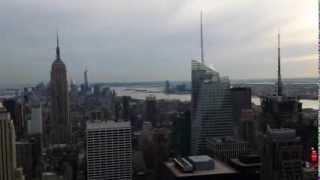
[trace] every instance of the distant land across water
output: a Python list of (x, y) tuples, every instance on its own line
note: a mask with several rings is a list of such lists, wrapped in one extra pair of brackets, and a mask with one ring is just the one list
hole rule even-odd
[[(151, 95), (155, 95), (159, 99), (177, 99), (185, 101), (190, 101), (190, 94), (167, 94), (163, 93), (165, 81), (144, 81), (142, 82), (119, 82), (97, 83), (91, 83), (91, 85), (95, 84), (99, 84), (103, 86), (107, 86), (112, 88), (116, 90), (117, 94), (121, 96), (128, 95), (134, 98), (139, 99), (145, 99), (146, 96)], [(248, 80), (231, 80), (231, 85), (240, 84), (274, 84), (276, 79), (250, 79)], [(297, 78), (293, 79), (284, 79), (283, 82), (285, 84), (306, 84), (317, 85), (319, 79), (315, 78)], [(0, 84), (0, 96), (1, 94), (1, 90), (10, 89), (21, 89), (21, 90), (25, 87), (32, 87), (37, 85), (35, 84)], [(309, 108), (318, 109), (319, 105), (318, 100), (314, 99), (315, 100), (306, 100), (302, 99), (301, 101), (305, 104), (304, 107)], [(174, 86), (180, 84), (185, 84), (190, 87), (191, 86), (190, 81), (169, 81), (170, 85)], [(257, 105), (259, 105), (257, 97), (253, 97), (252, 101)]]
[[(142, 81), (122, 82), (115, 82), (117, 81), (111, 82), (91, 82), (91, 84), (102, 84), (112, 86), (135, 86), (139, 85), (144, 86), (144, 85), (151, 86), (163, 86), (166, 80), (161, 80), (163, 81), (158, 80), (160, 81)], [(276, 80), (277, 79), (265, 78), (263, 79), (230, 79), (231, 83), (231, 84), (248, 83), (246, 84), (255, 83), (260, 83), (273, 84)], [(290, 83), (294, 83), (301, 84), (299, 83), (308, 84), (317, 84), (319, 80), (318, 78), (286, 78), (288, 79), (283, 79), (283, 84)], [(27, 84), (21, 83), (22, 84), (14, 83), (1, 83), (0, 81), (0, 89), (6, 89), (10, 88), (15, 89), (20, 89), (26, 87), (32, 87), (37, 85), (39, 83), (25, 83)], [(191, 81), (184, 81), (170, 80), (171, 79), (167, 80), (173, 85), (185, 83), (186, 85), (191, 84)], [(49, 82), (42, 82), (46, 84)], [(90, 78), (89, 81), (90, 83)]]

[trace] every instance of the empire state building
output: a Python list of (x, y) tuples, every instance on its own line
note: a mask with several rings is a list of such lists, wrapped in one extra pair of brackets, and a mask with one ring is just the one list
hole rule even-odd
[(49, 143), (52, 144), (67, 144), (71, 142), (71, 128), (69, 118), (69, 106), (68, 87), (66, 67), (61, 59), (60, 55), (59, 40), (57, 35), (56, 58), (52, 65), (51, 70), (50, 90), (51, 114), (50, 118)]

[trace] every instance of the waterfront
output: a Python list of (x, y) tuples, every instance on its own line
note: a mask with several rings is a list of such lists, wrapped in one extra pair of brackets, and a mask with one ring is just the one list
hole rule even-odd
[[(192, 99), (191, 98), (190, 94), (167, 94), (163, 93), (161, 88), (159, 87), (126, 87), (123, 86), (119, 87), (111, 87), (111, 89), (115, 90), (118, 96), (130, 96), (135, 99), (138, 99), (143, 100), (148, 96), (152, 95), (154, 96), (158, 99), (175, 100), (185, 101), (189, 101)], [(302, 102), (303, 108), (306, 108), (319, 109), (319, 104), (318, 100), (314, 100), (302, 99), (299, 101)], [(256, 105), (260, 105), (260, 98), (258, 97), (252, 97), (252, 103)]]

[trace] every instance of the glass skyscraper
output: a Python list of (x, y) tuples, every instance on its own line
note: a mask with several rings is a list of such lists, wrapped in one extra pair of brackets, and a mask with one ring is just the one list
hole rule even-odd
[(206, 150), (207, 138), (212, 137), (216, 137), (233, 136), (232, 108), (232, 100), (230, 88), (230, 83), (228, 78), (221, 78), (218, 72), (213, 68), (207, 66), (203, 63), (193, 60), (192, 63), (192, 106), (191, 139), (191, 154), (200, 154), (205, 153)]

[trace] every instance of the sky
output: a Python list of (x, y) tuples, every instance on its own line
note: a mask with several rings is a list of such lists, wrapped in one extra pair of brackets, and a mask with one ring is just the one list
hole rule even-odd
[(56, 32), (60, 34), (61, 56), (67, 67), (68, 79), (79, 83), (83, 83), (83, 71), (88, 68), (89, 82), (117, 82), (171, 80), (191, 80), (191, 60), (200, 58), (200, 11), (203, 10), (204, 34), (204, 47), (205, 63), (212, 66), (223, 75), (228, 76), (232, 79), (243, 79), (272, 78), (276, 77), (277, 41), (277, 32), (281, 33), (282, 78), (317, 77), (318, 10), (316, 0), (187, 0), (89, 0), (27, 0), (0, 0), (0, 83), (29, 83), (48, 82), (50, 78), (50, 71), (51, 65), (55, 58)]

